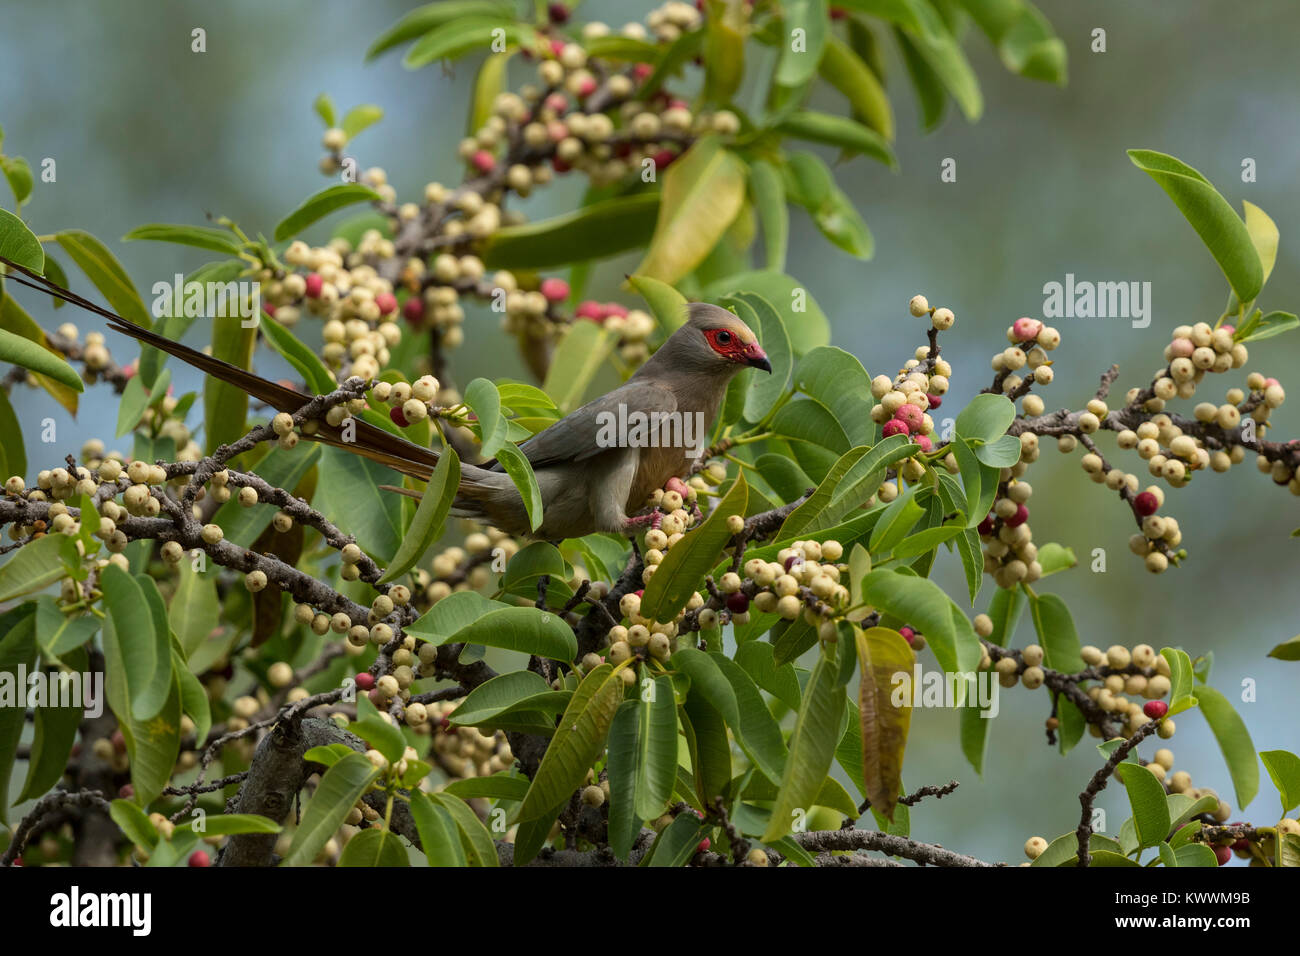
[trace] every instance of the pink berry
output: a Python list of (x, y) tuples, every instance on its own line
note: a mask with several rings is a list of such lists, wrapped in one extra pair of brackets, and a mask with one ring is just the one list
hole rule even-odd
[(893, 415), (894, 419), (901, 421), (907, 425), (909, 434), (920, 429), (923, 423), (923, 411), (914, 404), (907, 403), (900, 406)]
[(744, 593), (736, 592), (729, 595), (726, 600), (726, 605), (729, 610), (736, 614), (745, 613), (749, 610), (750, 599)]
[(1025, 342), (1036, 338), (1043, 328), (1042, 322), (1028, 317), (1022, 317), (1013, 323), (1013, 335), (1018, 341)]
[(543, 296), (550, 302), (559, 302), (568, 298), (570, 293), (570, 286), (565, 280), (558, 278), (548, 278), (541, 281), (540, 290)]
[(1149, 491), (1145, 491), (1138, 494), (1133, 501), (1138, 514), (1144, 517), (1155, 514), (1159, 507), (1159, 502), (1155, 494)]
[(1152, 700), (1143, 705), (1143, 712), (1149, 719), (1156, 720), (1163, 718), (1168, 712), (1168, 704), (1162, 700)]
[(633, 68), (633, 75), (638, 80), (644, 80), (651, 76), (654, 69), (652, 65), (648, 63), (636, 63)]
[(492, 171), (496, 163), (495, 157), (489, 152), (485, 150), (479, 150), (473, 154), (471, 162), (474, 167), (481, 173), (487, 173)]
[(576, 318), (584, 318), (599, 322), (604, 319), (604, 310), (600, 303), (590, 300), (585, 300), (579, 304), (575, 311)]
[(1180, 337), (1172, 340), (1170, 347), (1170, 353), (1171, 357), (1190, 357), (1195, 350), (1195, 346), (1191, 339), (1184, 337)]
[[(569, 103), (567, 97), (562, 93), (556, 92), (547, 96), (544, 102), (545, 106), (556, 114), (562, 114), (567, 111), (569, 107)], [(564, 126), (564, 123), (551, 123), (551, 126)]]
[(323, 278), (317, 273), (310, 273), (305, 278), (305, 295), (309, 298), (315, 299), (320, 297), (324, 282)]
[(930, 452), (934, 446), (928, 435), (919, 434), (912, 437), (913, 442), (920, 446), (923, 452)]
[(915, 636), (915, 630), (909, 626), (905, 625), (899, 628), (899, 634), (911, 645)]
[(653, 154), (653, 161), (657, 170), (663, 169), (670, 165), (676, 158), (676, 154), (667, 149), (662, 149)]
[(395, 406), (390, 411), (390, 418), (399, 428), (405, 428), (410, 425), (404, 414), (400, 406)]
[(1227, 331), (1231, 335), (1235, 335), (1235, 326), (1230, 324), (1225, 323), (1220, 327)]
[(1275, 378), (1270, 377), (1265, 380), (1265, 388), (1280, 385), (1279, 381)]
[(558, 57), (564, 49), (565, 43), (562, 39), (551, 39), (550, 44), (551, 50), (554, 55)]
[(137, 364), (134, 360), (122, 368), (123, 375), (128, 380), (137, 374)]
[(1232, 848), (1225, 845), (1216, 845), (1213, 848), (1219, 866), (1226, 865), (1232, 858)]
[(395, 311), (397, 307), (397, 302), (396, 298), (392, 293), (386, 292), (382, 292), (375, 296), (375, 302), (380, 311), (381, 315), (388, 315)]
[(121, 799), (130, 800), (134, 798), (135, 793), (133, 785), (129, 783), (120, 786), (118, 794)]
[(376, 688), (368, 692), (368, 696), (371, 701), (377, 708), (382, 707), (386, 707), (386, 699), (382, 693)]
[(363, 691), (370, 691), (375, 686), (375, 678), (370, 672), (359, 672), (355, 677), (356, 686)]
[(1005, 519), (1004, 522), (1007, 526), (1013, 528), (1025, 523), (1029, 516), (1028, 508), (1023, 504), (1018, 504), (1016, 512), (1011, 516)]
[(211, 865), (211, 860), (207, 852), (201, 849), (193, 852), (188, 859), (188, 867), (207, 867)]
[(882, 430), (882, 435), (887, 438), (900, 434), (906, 436), (910, 434), (909, 428), (906, 422), (896, 419), (892, 419), (884, 423)]
[(697, 847), (697, 852), (705, 852), (709, 850), (711, 845), (710, 839), (706, 837), (700, 841)]
[(579, 85), (578, 92), (578, 96), (585, 99), (595, 92), (598, 86), (594, 78), (588, 77), (583, 79)]
[(553, 121), (547, 124), (547, 135), (550, 140), (557, 143), (568, 137), (569, 131), (567, 124), (557, 121)]
[(940, 407), (942, 403), (942, 396), (930, 394), (927, 394), (928, 406), (931, 409), (936, 409)]
[(263, 311), (269, 318), (274, 318), (276, 311), (276, 307), (269, 303), (262, 306)]

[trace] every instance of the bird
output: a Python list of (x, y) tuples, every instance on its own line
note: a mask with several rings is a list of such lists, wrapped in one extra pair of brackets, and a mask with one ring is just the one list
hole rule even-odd
[[(535, 473), (543, 507), (541, 524), (533, 529), (522, 496), (499, 460), (461, 465), (460, 482), (449, 513), (490, 525), (515, 537), (554, 541), (600, 532), (628, 533), (636, 530), (646, 516), (633, 517), (655, 491), (687, 476), (702, 447), (702, 429), (697, 429), (698, 444), (679, 441), (660, 442), (642, 429), (640, 442), (633, 427), (611, 437), (611, 424), (641, 421), (660, 422), (661, 433), (682, 437), (686, 420), (713, 423), (732, 377), (746, 367), (772, 372), (771, 363), (753, 330), (734, 313), (707, 302), (686, 303), (684, 321), (625, 383), (584, 405), (518, 445)], [(178, 343), (94, 303), (31, 270), (0, 256), (15, 281), (55, 296), (106, 318), (111, 329), (168, 353), (207, 374), (234, 385), (276, 410), (294, 414), (314, 397)], [(309, 438), (359, 454), (411, 477), (428, 481), (441, 454), (355, 418), (347, 441), (342, 428), (328, 425), (322, 418)]]

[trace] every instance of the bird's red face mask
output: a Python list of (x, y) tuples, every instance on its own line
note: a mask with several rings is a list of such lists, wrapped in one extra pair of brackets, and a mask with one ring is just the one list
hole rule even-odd
[(772, 369), (768, 357), (757, 341), (744, 342), (736, 332), (725, 328), (707, 330), (704, 335), (714, 351), (724, 358), (735, 363), (764, 370), (770, 373)]

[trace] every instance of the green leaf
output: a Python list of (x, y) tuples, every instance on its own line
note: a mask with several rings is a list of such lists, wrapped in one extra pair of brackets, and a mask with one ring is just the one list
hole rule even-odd
[[(958, 673), (975, 672), (983, 650), (964, 614), (950, 601), (939, 587), (927, 579), (882, 568), (871, 571), (863, 581), (863, 597), (874, 606), (919, 629), (925, 636), (943, 670)], [(960, 682), (957, 689), (964, 691), (968, 683)]]
[(1190, 658), (1185, 651), (1175, 648), (1163, 648), (1161, 654), (1168, 662), (1171, 672), (1170, 677), (1171, 683), (1168, 716), (1172, 716), (1197, 704), (1197, 698), (1192, 695), (1194, 684), (1193, 670)]
[(901, 26), (901, 31), (909, 40), (911, 48), (925, 66), (947, 90), (969, 121), (974, 122), (980, 118), (983, 110), (983, 100), (976, 77), (964, 53), (938, 13), (929, 3), (916, 0), (907, 0), (906, 4), (917, 27)]
[[(210, 814), (204, 819), (201, 833), (208, 836), (243, 834), (275, 834), (281, 832), (283, 828), (272, 820), (258, 814)], [(188, 823), (181, 826), (194, 830), (194, 824)]]
[(732, 515), (745, 515), (748, 491), (743, 474), (738, 474), (731, 487), (704, 522), (690, 533), (687, 548), (669, 550), (644, 590), (641, 603), (641, 615), (653, 621), (670, 621), (684, 608), (691, 595), (702, 585), (703, 577), (711, 570), (733, 535), (727, 526), (728, 520)]
[(1042, 577), (1077, 566), (1077, 559), (1072, 549), (1052, 542), (1048, 542), (1039, 548), (1038, 559), (1043, 568)]
[(483, 645), (518, 651), (559, 661), (572, 662), (577, 655), (577, 642), (572, 630), (560, 615), (532, 607), (508, 607), (485, 614), (440, 643), (462, 643)]
[(640, 865), (650, 867), (682, 867), (695, 855), (700, 839), (699, 834), (700, 822), (694, 814), (685, 812), (677, 815), (671, 824), (661, 832)]
[(501, 228), (484, 242), (483, 259), (488, 268), (517, 270), (548, 269), (611, 256), (646, 245), (654, 234), (660, 207), (660, 195), (653, 191), (599, 201), (566, 214), (526, 224)]
[(717, 137), (709, 135), (699, 139), (667, 169), (664, 175), (655, 230), (644, 258), (634, 271), (671, 284), (694, 270), (717, 244), (740, 211), (745, 199), (746, 166), (734, 153), (722, 146)]
[(25, 476), (27, 472), (27, 462), (24, 441), (20, 424), (8, 396), (7, 392), (0, 390), (0, 473), (4, 476), (16, 475)]
[(475, 591), (468, 590), (455, 592), (437, 603), (413, 623), (405, 628), (406, 633), (436, 643), (447, 643), (457, 632), (473, 623), (489, 611), (503, 608), (508, 605), (490, 599)]
[(1170, 831), (1170, 820), (1164, 787), (1154, 774), (1143, 765), (1126, 762), (1117, 767), (1116, 771), (1127, 791), (1139, 844), (1142, 848), (1156, 846), (1164, 842)]
[(33, 178), (30, 166), (26, 159), (22, 157), (11, 157), (0, 155), (0, 169), (4, 174), (15, 197), (17, 207), (27, 201), (31, 194), (33, 186)]
[(1072, 617), (1063, 600), (1055, 594), (1043, 594), (1030, 597), (1031, 616), (1044, 654), (1044, 662), (1047, 667), (1066, 673), (1076, 673), (1084, 668), (1084, 663), (1080, 655), (1081, 646)]
[(790, 739), (789, 755), (769, 824), (762, 838), (764, 843), (776, 840), (790, 832), (796, 813), (805, 814), (810, 811), (827, 776), (838, 740), (846, 699), (836, 680), (837, 664), (833, 653), (823, 653), (814, 667), (805, 689), (803, 702)]
[(830, 31), (828, 7), (826, 0), (790, 0), (779, 7), (782, 16), (780, 42), (781, 54), (773, 80), (778, 84), (787, 87), (798, 87), (815, 75)]
[(885, 507), (872, 532), (868, 547), (870, 552), (877, 555), (890, 552), (907, 534), (924, 513), (924, 509), (917, 503), (914, 487), (906, 490)]
[(544, 733), (548, 735), (554, 732), (554, 717), (563, 712), (572, 696), (571, 691), (555, 691), (539, 676), (527, 671), (512, 671), (492, 678), (473, 690), (449, 717), (450, 723), (457, 726), (473, 726), (500, 729), (534, 721), (545, 725)]
[[(255, 466), (256, 473), (274, 487), (293, 490), (321, 457), (322, 446), (313, 442), (301, 442), (292, 449), (273, 447)], [(272, 504), (260, 502), (250, 507), (241, 506), (237, 499), (233, 497), (216, 511), (210, 520), (223, 528), (225, 539), (241, 547), (251, 548), (272, 521), (277, 510)]]
[(0, 209), (0, 255), (42, 276), (45, 270), (45, 255), (40, 242), (20, 218), (4, 209)]
[(762, 227), (766, 269), (778, 271), (783, 270), (785, 266), (789, 229), (789, 217), (782, 177), (776, 167), (767, 160), (757, 159), (749, 161), (749, 191)]
[(84, 384), (76, 372), (56, 355), (38, 344), (4, 329), (0, 329), (0, 361), (8, 362), (47, 376), (62, 384), (79, 392), (84, 391)]
[(519, 592), (543, 576), (551, 575), (553, 584), (559, 584), (572, 578), (572, 570), (558, 549), (548, 542), (534, 541), (509, 559), (500, 584), (502, 591)]
[(1021, 0), (960, 0), (962, 4), (997, 49), (1006, 68), (1025, 77), (1065, 85), (1067, 53), (1064, 43), (1053, 33), (1050, 23), (1032, 4)]
[(636, 741), (636, 813), (643, 819), (650, 819), (663, 812), (671, 796), (676, 779), (678, 726), (677, 713), (671, 678), (663, 675), (655, 680), (643, 675), (638, 692), (638, 727)]
[(1174, 853), (1178, 867), (1199, 867), (1204, 868), (1215, 867), (1219, 865), (1214, 851), (1207, 845), (1196, 843), (1190, 843), (1179, 847)]
[(303, 378), (309, 389), (315, 394), (327, 394), (335, 388), (335, 380), (313, 350), (298, 340), (296, 336), (273, 318), (263, 313), (260, 317), (259, 326), (265, 339)]
[(497, 773), (484, 777), (478, 777), (453, 780), (442, 791), (468, 800), (477, 798), (517, 802), (523, 801), (529, 786), (529, 780), (525, 776), (508, 773)]
[(100, 620), (91, 614), (65, 614), (57, 603), (50, 596), (41, 596), (37, 602), (37, 638), (39, 646), (47, 657), (58, 659), (82, 646), (100, 629)]
[(103, 243), (88, 233), (80, 230), (68, 230), (56, 234), (56, 239), (73, 260), (102, 294), (114, 311), (131, 321), (148, 328), (152, 326), (151, 317), (126, 271)]
[(611, 725), (608, 737), (606, 767), (609, 790), (608, 830), (610, 847), (617, 858), (626, 862), (643, 821), (637, 811), (637, 784), (641, 702), (637, 700), (626, 700), (619, 705)]
[(616, 667), (606, 662), (589, 672), (578, 687), (564, 713), (516, 819), (522, 822), (538, 818), (558, 807), (572, 795), (604, 748), (607, 734), (623, 696), (622, 670), (628, 661)]
[(737, 4), (716, 4), (705, 19), (704, 59), (705, 73), (704, 96), (707, 103), (728, 103), (740, 85), (744, 75), (744, 51), (748, 17)]
[(1266, 656), (1281, 660), (1293, 661), (1300, 660), (1300, 634), (1290, 640), (1280, 643), (1271, 650)]
[(399, 547), (402, 537), (402, 517), (400, 496), (381, 491), (380, 486), (389, 482), (391, 473), (387, 468), (345, 449), (326, 447), (321, 450), (318, 490), (313, 504), (325, 513), (337, 517), (347, 516), (348, 528), (364, 551), (382, 563), (386, 563)]
[(328, 769), (321, 777), (317, 788), (306, 806), (286, 854), (281, 862), (281, 866), (301, 866), (310, 864), (344, 820), (356, 802), (379, 776), (379, 771), (361, 753), (353, 753), (344, 757)]
[(405, 751), (406, 743), (401, 729), (392, 723), (383, 719), (367, 695), (362, 694), (357, 697), (357, 719), (348, 724), (348, 729), (369, 743), (391, 763), (401, 760)]
[(812, 111), (796, 111), (786, 116), (774, 127), (780, 132), (797, 138), (832, 146), (837, 146), (851, 154), (861, 153), (876, 159), (892, 168), (897, 168), (897, 159), (884, 136), (856, 120), (829, 114)]
[(1283, 750), (1261, 751), (1259, 755), (1279, 794), (1284, 816), (1300, 804), (1300, 758), (1294, 754)]
[(12, 554), (6, 563), (0, 566), (0, 603), (20, 596), (41, 590), (68, 575), (61, 556), (62, 535), (48, 534), (23, 546)]
[[(830, 411), (842, 425), (851, 443), (855, 445), (875, 445), (876, 431), (869, 419), (870, 401), (864, 397), (870, 390), (870, 378), (857, 357), (841, 349), (827, 346), (811, 350), (801, 359), (794, 376), (795, 387)], [(863, 465), (863, 470), (871, 470), (874, 465)], [(898, 446), (886, 444), (883, 448), (888, 449)], [(787, 318), (787, 328), (791, 327)]]
[(280, 222), (275, 229), (274, 237), (277, 242), (293, 237), (308, 226), (340, 208), (364, 201), (377, 201), (381, 198), (373, 189), (358, 183), (335, 184), (311, 196)]
[(1262, 273), (1262, 283), (1266, 283), (1275, 265), (1279, 240), (1279, 231), (1273, 220), (1261, 208), (1250, 202), (1243, 199), (1244, 221), (1253, 245), (1260, 260)]
[(241, 246), (228, 230), (208, 227), (154, 223), (136, 227), (122, 237), (123, 241), (147, 240), (167, 242), (200, 248), (231, 256), (238, 256), (242, 251)]
[(327, 129), (336, 126), (336, 113), (335, 106), (331, 97), (327, 93), (321, 92), (313, 102), (313, 109), (322, 120)]
[[(40, 706), (34, 707), (34, 728), (27, 775), (22, 789), (15, 803), (38, 798), (55, 787), (63, 776), (84, 714), (83, 703), (88, 703), (94, 689), (84, 678), (89, 672), (87, 653), (79, 647), (65, 653), (64, 663), (68, 669), (67, 673), (47, 671), (49, 698)], [(43, 645), (41, 630), (41, 611), (37, 613), (37, 641)], [(68, 706), (55, 706), (61, 700), (71, 701)], [(65, 677), (70, 679), (68, 683), (61, 683)]]
[(132, 843), (146, 852), (152, 849), (158, 842), (158, 832), (143, 810), (136, 804), (124, 799), (114, 799), (110, 805), (110, 816)]
[(1015, 405), (1005, 396), (989, 393), (976, 395), (957, 416), (955, 424), (956, 435), (963, 439), (988, 443), (993, 442), (1005, 434), (1016, 415)]
[(100, 580), (106, 606), (121, 641), (123, 655), (122, 664), (124, 669), (132, 716), (136, 720), (145, 722), (159, 713), (173, 689), (172, 664), (168, 632), (158, 633), (152, 613), (144, 591), (135, 578), (111, 564), (101, 572)]
[(461, 469), (459, 459), (453, 447), (449, 443), (443, 448), (417, 508), (415, 516), (400, 543), (396, 553), (378, 583), (383, 584), (395, 580), (412, 568), (432, 545), (442, 536), (445, 520), (459, 487)]
[(465, 402), (474, 413), (479, 423), (481, 443), (480, 453), (485, 459), (494, 457), (505, 437), (508, 429), (506, 421), (501, 412), (501, 399), (496, 385), (484, 378), (476, 378), (470, 382), (465, 391)]
[(462, 846), (465, 852), (468, 865), (475, 867), (497, 867), (499, 864), (493, 839), (478, 817), (462, 799), (445, 793), (436, 793), (431, 795), (431, 800), (442, 809), (447, 811), (459, 830)]
[[(806, 152), (796, 152), (789, 156), (786, 165), (786, 190), (789, 197), (808, 211), (818, 229), (832, 243), (860, 260), (868, 260), (874, 255), (874, 240), (868, 228), (850, 199), (835, 183), (830, 171), (818, 157)], [(834, 141), (843, 145), (845, 139), (842, 135)], [(861, 127), (862, 132), (875, 136), (865, 127)], [(859, 141), (854, 148), (862, 148), (863, 144)], [(830, 137), (823, 137), (822, 141), (829, 141)], [(813, 132), (809, 127), (804, 133)]]
[(178, 579), (169, 609), (169, 625), (178, 638), (187, 658), (195, 652), (219, 623), (220, 605), (217, 595), (215, 579), (195, 570), (190, 560), (183, 560), (177, 565)]
[(1258, 791), (1259, 781), (1259, 768), (1253, 743), (1245, 724), (1224, 695), (1208, 685), (1199, 685), (1196, 689), (1198, 705), (1218, 743), (1233, 782), (1238, 807), (1243, 809), (1251, 803)]
[[(1055, 867), (1073, 865), (1077, 862), (1078, 841), (1076, 831), (1071, 831), (1051, 841), (1047, 848), (1030, 865), (1034, 867)], [(1108, 852), (1119, 856), (1123, 855), (1120, 844), (1112, 838), (1098, 833), (1092, 833), (1089, 838), (1090, 855), (1100, 851)]]
[[(19, 669), (29, 669), (37, 659), (35, 603), (28, 602), (0, 615), (0, 675), (5, 675), (10, 686), (17, 686)], [(7, 810), (10, 804), (8, 797), (10, 777), (19, 742), (24, 732), (26, 707), (21, 706), (0, 706), (0, 793), (5, 795), (0, 801), (0, 823), (7, 823)]]
[(543, 522), (543, 502), (537, 480), (531, 465), (525, 455), (512, 442), (504, 442), (498, 450), (497, 459), (521, 495), (529, 520), (531, 530), (536, 531)]
[(1262, 264), (1246, 225), (1224, 198), (1201, 173), (1172, 156), (1152, 150), (1133, 149), (1127, 151), (1133, 164), (1152, 177), (1170, 197), (1201, 238), (1222, 270), (1238, 300), (1244, 303), (1254, 301), (1262, 287), (1264, 279)]
[(410, 791), (410, 808), (415, 821), (422, 848), (430, 866), (467, 866), (467, 859), (459, 835), (459, 830), (449, 812), (433, 802), (423, 791), (417, 789)]
[(384, 112), (381, 107), (371, 104), (363, 104), (353, 108), (344, 116), (341, 127), (349, 142), (367, 128), (383, 119)]
[(1240, 342), (1249, 342), (1269, 338), (1291, 330), (1300, 326), (1300, 319), (1295, 314), (1279, 311), (1272, 311), (1261, 316), (1257, 322), (1253, 323), (1246, 334), (1235, 338)]
[[(178, 681), (173, 677), (169, 684), (170, 692), (161, 708), (145, 720), (136, 720), (132, 714), (132, 703), (135, 690), (129, 683), (125, 660), (126, 652), (122, 645), (130, 640), (120, 638), (111, 615), (104, 625), (103, 642), (106, 665), (105, 684), (109, 708), (117, 718), (126, 743), (135, 801), (144, 807), (152, 802), (167, 784), (174, 770), (180, 747), (181, 698)], [(172, 660), (168, 655), (166, 666), (170, 676)]]
[(740, 665), (720, 652), (710, 652), (710, 656), (731, 684), (738, 706), (737, 723), (732, 728), (744, 753), (766, 778), (774, 782), (781, 780), (786, 758), (786, 748), (780, 728), (766, 704), (754, 680)]
[(385, 829), (379, 828), (370, 828), (357, 833), (345, 846), (337, 864), (340, 867), (402, 867), (409, 866), (407, 854), (400, 837)]
[(847, 97), (855, 115), (884, 138), (886, 142), (893, 140), (895, 133), (893, 112), (883, 85), (872, 70), (847, 43), (832, 34), (828, 38), (819, 69), (821, 77)]
[(849, 451), (850, 442), (843, 429), (832, 413), (819, 403), (809, 400), (795, 400), (783, 405), (773, 418), (770, 427), (776, 434), (792, 439), (809, 443), (841, 455)]
[(211, 709), (206, 688), (187, 667), (185, 660), (173, 646), (172, 656), (173, 660), (172, 667), (178, 678), (182, 712), (190, 716), (194, 724), (194, 738), (201, 745), (207, 738), (211, 725)]
[[(514, 14), (514, 5), (506, 0), (440, 0), (414, 9), (406, 14), (375, 41), (366, 53), (366, 60), (372, 59), (389, 49), (430, 32), (443, 24), (469, 16), (490, 16), (509, 17)], [(328, 125), (333, 125), (332, 108)]]
[(506, 17), (469, 15), (444, 24), (425, 34), (408, 52), (403, 60), (403, 66), (409, 69), (418, 69), (442, 59), (454, 60), (474, 51), (490, 47), (499, 37), (506, 46), (519, 46), (532, 49), (538, 47), (539, 39), (537, 33), (530, 25)]
[(685, 321), (687, 305), (685, 297), (673, 286), (652, 277), (633, 275), (626, 279), (632, 288), (645, 299), (655, 319), (669, 335), (676, 331)]

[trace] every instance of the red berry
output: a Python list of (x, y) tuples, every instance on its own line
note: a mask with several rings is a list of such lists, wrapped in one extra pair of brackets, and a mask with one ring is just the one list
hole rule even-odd
[(398, 427), (405, 428), (410, 425), (404, 414), (400, 406), (395, 406), (390, 411), (390, 418)]
[[(569, 107), (568, 98), (562, 93), (557, 92), (549, 95), (545, 101), (545, 106), (558, 115), (565, 113)], [(557, 142), (567, 136), (567, 126), (560, 122), (553, 122), (548, 125), (548, 132), (551, 138)]]
[(370, 691), (375, 686), (375, 678), (370, 672), (359, 672), (355, 677), (355, 682), (358, 688), (364, 691)]
[(418, 325), (423, 321), (425, 309), (424, 303), (421, 297), (417, 296), (412, 296), (406, 300), (403, 306), (403, 314), (406, 319), (414, 325)]
[(565, 280), (557, 278), (547, 278), (540, 283), (540, 290), (543, 296), (550, 302), (559, 302), (568, 298), (570, 293), (570, 286)]
[(1145, 491), (1138, 494), (1133, 501), (1138, 514), (1144, 517), (1155, 514), (1159, 507), (1159, 502), (1155, 494), (1149, 491)]
[(909, 626), (905, 625), (899, 628), (899, 634), (911, 645), (915, 636), (915, 631)]
[(990, 512), (977, 527), (977, 532), (982, 536), (989, 536), (993, 534), (994, 528), (994, 515)]
[(1231, 847), (1224, 845), (1216, 845), (1213, 848), (1219, 866), (1226, 865), (1232, 858), (1232, 851)]
[(1009, 527), (1013, 528), (1025, 523), (1029, 516), (1028, 508), (1022, 503), (1017, 505), (1017, 509), (1014, 515), (1004, 519), (1004, 523)]
[(634, 64), (633, 71), (634, 77), (638, 80), (644, 80), (653, 74), (654, 69), (652, 65), (648, 63), (639, 63)]
[(130, 800), (134, 798), (135, 792), (132, 784), (128, 783), (121, 786), (118, 793), (120, 798), (126, 800)]
[(472, 155), (471, 163), (479, 172), (484, 173), (491, 172), (495, 166), (496, 162), (495, 157), (489, 152), (485, 150), (479, 150)]
[(554, 2), (547, 5), (547, 11), (549, 20), (558, 25), (562, 25), (568, 21), (570, 13), (569, 9), (562, 3)]
[(375, 302), (379, 309), (382, 315), (387, 315), (395, 311), (397, 307), (396, 297), (392, 293), (386, 292), (382, 292), (375, 296)]
[[(619, 303), (610, 302), (603, 304), (603, 318), (617, 317), (626, 318), (629, 313), (628, 308)], [(677, 490), (681, 491), (681, 489), (671, 488), (669, 490)]]
[(1026, 342), (1036, 338), (1043, 328), (1043, 323), (1038, 320), (1026, 317), (1022, 317), (1013, 324), (1013, 335), (1019, 342)]
[(550, 44), (551, 50), (554, 55), (558, 57), (564, 49), (565, 44), (563, 40), (559, 39), (551, 39)]
[(644, 594), (644, 589), (641, 589), (634, 592), (638, 597), (642, 597)]
[(310, 273), (305, 278), (305, 295), (309, 298), (315, 299), (320, 296), (324, 281), (322, 277), (317, 273)]
[(193, 852), (188, 859), (188, 867), (206, 867), (210, 866), (211, 862), (209, 855), (206, 851), (200, 849)]
[(910, 403), (906, 403), (899, 407), (894, 414), (893, 418), (907, 425), (909, 434), (919, 429), (923, 423), (923, 411), (918, 407)]
[(134, 360), (122, 368), (123, 377), (129, 380), (137, 373), (137, 364)]
[(709, 850), (711, 845), (710, 839), (706, 837), (700, 841), (697, 847), (697, 852), (704, 852)]
[(882, 436), (887, 438), (900, 434), (906, 436), (911, 434), (907, 423), (898, 419), (892, 419), (883, 424), (882, 431)]
[(1165, 717), (1168, 712), (1168, 704), (1162, 700), (1152, 700), (1143, 705), (1143, 713), (1150, 719), (1157, 720)]
[(262, 308), (264, 313), (269, 317), (274, 318), (276, 311), (276, 307), (271, 304), (264, 304)]
[(589, 77), (582, 80), (579, 85), (578, 96), (585, 99), (595, 92), (598, 86), (594, 78)]
[(126, 748), (125, 740), (121, 729), (115, 729), (110, 738), (112, 744), (116, 752), (120, 754), (125, 752)]
[(936, 409), (940, 407), (942, 403), (942, 396), (939, 395), (927, 394), (928, 406), (931, 409)]
[(662, 149), (654, 153), (652, 159), (657, 170), (662, 170), (671, 164), (676, 159), (677, 154), (667, 149)]
[(726, 600), (726, 606), (731, 611), (738, 614), (747, 612), (749, 608), (750, 600), (743, 592), (736, 592), (729, 595)]
[(592, 300), (587, 300), (580, 303), (575, 310), (575, 316), (578, 318), (583, 318), (598, 322), (604, 318), (604, 310), (600, 304)]
[(804, 559), (798, 554), (792, 554), (785, 559), (784, 564), (785, 570), (788, 571), (795, 567), (804, 563)]
[(1243, 838), (1233, 842), (1233, 843), (1228, 846), (1231, 851), (1248, 852), (1251, 846), (1250, 841)]

